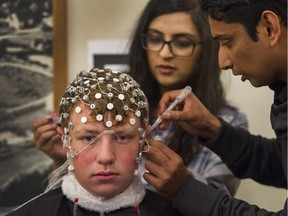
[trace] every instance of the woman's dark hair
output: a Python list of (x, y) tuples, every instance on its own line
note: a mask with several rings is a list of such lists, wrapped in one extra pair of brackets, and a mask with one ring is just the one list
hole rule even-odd
[[(146, 50), (143, 49), (141, 45), (140, 36), (143, 33), (147, 33), (150, 23), (157, 17), (166, 14), (177, 12), (185, 12), (190, 14), (192, 22), (196, 27), (203, 42), (201, 46), (202, 49), (200, 58), (198, 60), (199, 65), (196, 70), (183, 86), (190, 85), (196, 95), (201, 101), (213, 114), (217, 114), (222, 106), (226, 104), (224, 93), (220, 78), (220, 69), (218, 63), (218, 43), (212, 39), (207, 18), (201, 9), (200, 6), (199, 0), (150, 0), (141, 15), (133, 35), (132, 35), (128, 61), (130, 67), (129, 74), (140, 84), (142, 89), (147, 96), (150, 108), (150, 113), (157, 108), (161, 95), (158, 82), (154, 78), (149, 67)], [(179, 128), (171, 143), (181, 143), (184, 132), (183, 130)], [(181, 155), (182, 151), (187, 153), (188, 151), (184, 149), (180, 150), (179, 148), (184, 148), (184, 146), (174, 147), (174, 150)], [(182, 157), (187, 163), (190, 159), (186, 160)]]
[(258, 41), (256, 28), (257, 27), (263, 11), (268, 10), (273, 11), (280, 19), (283, 26), (287, 27), (287, 0), (217, 0), (219, 1), (211, 0), (202, 0), (201, 6), (207, 15), (216, 20), (221, 21), (228, 23), (238, 23), (243, 25), (245, 29), (248, 34), (254, 41)]

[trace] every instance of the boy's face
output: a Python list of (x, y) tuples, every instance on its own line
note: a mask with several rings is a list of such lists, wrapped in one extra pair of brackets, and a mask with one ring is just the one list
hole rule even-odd
[(237, 23), (226, 23), (209, 18), (209, 22), (211, 30), (212, 37), (218, 40), (220, 45), (219, 52), (219, 64), (222, 69), (231, 69), (234, 75), (240, 75), (242, 81), (249, 80), (253, 86), (258, 87), (268, 85), (275, 81), (279, 75), (279, 70), (276, 69), (276, 61), (273, 62), (276, 58), (267, 36), (267, 29), (260, 21), (257, 30), (258, 41), (254, 41), (249, 36), (242, 25)]
[[(124, 121), (119, 125), (108, 128), (102, 122), (98, 122), (89, 115), (90, 109), (85, 108), (82, 103), (81, 107), (82, 109), (81, 113), (77, 113), (73, 110), (70, 116), (70, 120), (73, 124), (74, 128), (70, 130), (71, 142), (71, 149), (75, 152), (79, 152), (77, 156), (72, 161), (75, 169), (74, 172), (76, 178), (81, 185), (83, 187), (92, 194), (96, 196), (107, 197), (112, 197), (123, 191), (131, 182), (134, 176), (134, 172), (136, 168), (136, 164), (135, 159), (138, 155), (140, 146), (140, 135), (137, 129), (141, 127), (140, 120), (131, 113), (128, 119), (134, 118), (136, 121), (135, 125), (131, 125), (128, 121)], [(85, 124), (81, 122), (81, 117), (86, 116), (88, 120)], [(93, 140), (100, 134), (99, 138), (93, 142)]]

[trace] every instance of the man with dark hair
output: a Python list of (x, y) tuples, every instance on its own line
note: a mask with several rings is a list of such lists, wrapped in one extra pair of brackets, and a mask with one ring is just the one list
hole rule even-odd
[[(240, 75), (243, 82), (247, 80), (255, 87), (267, 86), (274, 91), (274, 101), (272, 105), (270, 118), (272, 127), (276, 135), (276, 139), (269, 139), (259, 136), (252, 135), (248, 131), (230, 126), (220, 118), (211, 114), (192, 92), (187, 97), (176, 111), (163, 112), (176, 97), (179, 91), (168, 92), (161, 99), (159, 112), (164, 120), (160, 125), (162, 129), (166, 128), (169, 121), (177, 121), (190, 133), (198, 136), (202, 144), (209, 148), (219, 155), (237, 177), (242, 178), (250, 178), (262, 184), (283, 188), (287, 188), (287, 0), (202, 0), (202, 8), (208, 16), (212, 37), (219, 41), (219, 64), (222, 69), (231, 69), (234, 75)], [(170, 194), (176, 194), (173, 199), (174, 205), (183, 215), (220, 216), (263, 216), (273, 215), (282, 216), (287, 215), (287, 200), (282, 211), (272, 213), (243, 201), (231, 198), (221, 192), (208, 187), (197, 181), (190, 175), (184, 179), (179, 179), (179, 170), (177, 170), (181, 163), (175, 163), (177, 157), (167, 152), (165, 146), (151, 146), (151, 150), (147, 154), (148, 159), (146, 166), (150, 173), (145, 174), (151, 184), (159, 191), (166, 191), (161, 194), (169, 197), (168, 190)], [(166, 172), (163, 179), (157, 171), (157, 167), (166, 166)], [(175, 187), (176, 182), (183, 182), (179, 187)]]

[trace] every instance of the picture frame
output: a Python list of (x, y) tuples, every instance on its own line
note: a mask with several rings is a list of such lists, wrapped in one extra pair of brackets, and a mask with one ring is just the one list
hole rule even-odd
[(32, 125), (36, 121), (42, 118), (48, 118), (53, 112), (58, 113), (59, 102), (67, 83), (67, 0), (35, 0), (15, 1), (5, 0), (0, 3), (0, 8), (7, 13), (1, 13), (0, 18), (1, 31), (0, 32), (0, 45), (1, 50), (0, 63), (0, 95), (2, 99), (0, 106), (1, 115), (0, 136), (0, 216), (4, 215), (15, 208), (43, 192), (46, 186), (48, 174), (52, 171), (52, 160), (48, 156), (35, 146), (33, 133), (34, 129)]
[(128, 72), (129, 70), (128, 59), (128, 53), (129, 47), (130, 45), (128, 40), (119, 40), (113, 39), (115, 40), (89, 40), (88, 43), (88, 67), (91, 68), (108, 68), (108, 69)]
[(68, 58), (67, 51), (68, 53), (67, 44), (67, 0), (53, 0), (53, 24), (54, 28), (53, 39), (53, 61), (54, 73), (53, 80), (54, 102), (54, 112), (58, 112), (59, 103), (62, 95), (65, 89), (68, 78), (67, 79), (68, 73)]

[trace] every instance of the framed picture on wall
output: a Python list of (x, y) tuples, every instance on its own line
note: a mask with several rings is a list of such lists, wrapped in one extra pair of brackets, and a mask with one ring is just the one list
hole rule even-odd
[(88, 57), (89, 55), (88, 63), (88, 67), (91, 68), (109, 68), (113, 70), (125, 71), (129, 71), (129, 67), (127, 61), (128, 54), (129, 44), (127, 40), (90, 40), (92, 41), (88, 41)]
[[(46, 155), (36, 148), (33, 142), (33, 132), (32, 123), (36, 120), (52, 114), (55, 110), (55, 102), (59, 101), (59, 95), (61, 95), (65, 88), (67, 76), (66, 29), (66, 1), (48, 0), (3, 0), (0, 4), (0, 96), (0, 123), (0, 210), (0, 215), (27, 201), (42, 192), (45, 186), (45, 180), (48, 174), (51, 170), (51, 161)], [(52, 51), (61, 50), (61, 53)], [(61, 86), (59, 80), (61, 80)]]

